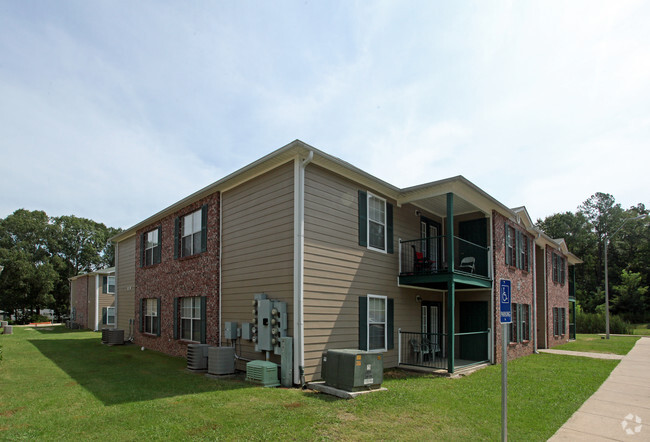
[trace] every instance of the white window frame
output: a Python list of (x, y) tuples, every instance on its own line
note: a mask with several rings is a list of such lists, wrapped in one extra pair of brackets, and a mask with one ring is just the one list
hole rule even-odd
[[(194, 250), (194, 235), (201, 235), (202, 229), (202, 210), (200, 207), (199, 209), (182, 217), (181, 230), (180, 256), (182, 257), (191, 256), (200, 252), (200, 250)], [(186, 254), (183, 240), (188, 237), (191, 237), (190, 244), (190, 252)], [(191, 221), (191, 232), (186, 234), (186, 228), (188, 219), (192, 220)], [(194, 218), (198, 218), (198, 230), (196, 230), (196, 219)]]
[[(116, 312), (116, 308), (114, 307), (107, 307), (106, 314), (106, 325), (113, 325), (113, 327), (116, 323), (116, 315), (115, 317)], [(112, 316), (113, 321), (111, 323), (110, 319)], [(111, 311), (113, 312), (111, 316)]]
[[(367, 297), (368, 301), (367, 304), (367, 319), (366, 323), (367, 331), (367, 345), (368, 351), (384, 352), (387, 351), (388, 329), (388, 300), (387, 296), (376, 295), (368, 294)], [(384, 328), (384, 343), (383, 348), (379, 348), (371, 349), (370, 342), (370, 328), (371, 324), (383, 324)], [(376, 321), (371, 321), (371, 299), (379, 299), (383, 301), (384, 309), (384, 322)]]
[[(367, 212), (366, 216), (367, 220), (367, 248), (371, 250), (386, 254), (387, 252), (387, 203), (386, 199), (380, 197), (371, 193), (372, 192), (367, 192)], [(384, 231), (383, 237), (384, 241), (383, 249), (381, 249), (371, 246), (370, 236), (371, 232), (370, 223), (372, 222), (378, 224), (383, 225)], [(370, 215), (371, 205), (371, 198), (377, 199), (382, 202), (384, 207), (383, 214), (383, 224), (377, 221), (371, 219)]]
[[(154, 329), (154, 324), (157, 320), (159, 312), (157, 310), (157, 298), (147, 298), (145, 303), (144, 322), (143, 333), (151, 335), (156, 335), (157, 333)], [(147, 325), (149, 325), (149, 330), (147, 330)]]
[[(107, 286), (106, 288), (107, 292), (105, 293), (110, 294), (115, 294), (115, 276), (107, 276)], [(112, 292), (111, 290), (111, 285), (113, 288)], [(111, 283), (112, 280), (112, 285)]]
[[(152, 230), (145, 233), (146, 237), (145, 238), (144, 265), (149, 266), (154, 264), (154, 251), (156, 247), (158, 247), (159, 243), (158, 232), (158, 228)], [(151, 251), (151, 260), (149, 263), (147, 253), (149, 251)], [(151, 234), (151, 239), (149, 238)], [(153, 240), (155, 236), (155, 241)]]
[[(201, 308), (201, 297), (184, 297), (180, 299), (180, 311), (179, 336), (181, 340), (192, 342), (200, 342), (200, 336), (199, 340), (191, 339), (195, 332), (195, 321), (198, 320), (199, 334), (200, 335), (201, 319), (202, 315)], [(185, 309), (184, 308), (184, 302), (190, 301), (192, 305), (190, 306), (191, 316), (184, 316)], [(189, 339), (183, 333), (185, 330), (183, 326), (184, 320), (189, 320), (190, 327), (189, 328)], [(198, 316), (193, 316), (197, 312)]]

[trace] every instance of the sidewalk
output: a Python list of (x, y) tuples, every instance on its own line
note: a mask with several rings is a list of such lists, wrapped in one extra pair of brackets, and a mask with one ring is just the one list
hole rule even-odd
[(586, 441), (607, 441), (615, 440), (619, 441), (650, 440), (650, 337), (645, 337), (638, 340), (633, 349), (625, 356), (603, 384), (555, 434), (550, 440), (555, 441), (579, 440)]

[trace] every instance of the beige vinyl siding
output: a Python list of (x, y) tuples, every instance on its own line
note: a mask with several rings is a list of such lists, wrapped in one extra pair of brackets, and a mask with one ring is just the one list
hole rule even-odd
[(134, 332), (130, 328), (129, 321), (134, 319), (135, 311), (135, 273), (136, 259), (135, 255), (136, 247), (136, 236), (133, 236), (120, 242), (118, 248), (117, 266), (116, 273), (117, 318), (117, 328), (124, 330), (125, 339), (129, 338), (129, 332)]
[[(222, 322), (237, 321), (240, 327), (243, 322), (252, 322), (253, 299), (255, 294), (266, 293), (270, 298), (287, 302), (290, 321), (288, 335), (293, 337), (293, 225), (294, 191), (293, 162), (281, 166), (235, 188), (222, 192)], [(254, 351), (254, 345), (249, 341), (241, 340), (242, 346), (238, 354), (248, 359), (264, 359), (264, 353)], [(279, 363), (279, 357), (272, 356), (272, 361)], [(242, 369), (244, 365), (240, 363), (237, 368)]]
[[(370, 294), (385, 296), (394, 299), (394, 349), (386, 352), (384, 363), (388, 367), (397, 365), (397, 330), (401, 327), (409, 331), (419, 331), (420, 305), (414, 298), (419, 295), (426, 300), (441, 300), (442, 293), (397, 287), (399, 257), (399, 239), (419, 239), (420, 218), (415, 214), (416, 207), (407, 204), (398, 209), (394, 201), (387, 200), (394, 205), (394, 254), (373, 251), (358, 245), (358, 190), (372, 191), (356, 184), (315, 165), (309, 165), (306, 170), (305, 189), (305, 373), (307, 381), (320, 378), (321, 354), (325, 349), (348, 348), (359, 348), (358, 298)], [(427, 215), (432, 219), (440, 221), (438, 217)]]
[[(104, 308), (109, 307), (113, 307), (115, 304), (115, 295), (110, 294), (100, 293), (99, 298), (99, 303), (98, 320), (100, 329), (106, 326), (102, 323), (103, 317), (102, 313)], [(101, 292), (101, 286), (100, 289)]]

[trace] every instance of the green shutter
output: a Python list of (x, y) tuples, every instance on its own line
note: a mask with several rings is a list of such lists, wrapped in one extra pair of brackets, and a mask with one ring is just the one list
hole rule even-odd
[(180, 298), (176, 297), (173, 300), (173, 339), (178, 339), (178, 334), (179, 336), (178, 329), (178, 309), (179, 299)]
[(208, 205), (204, 204), (201, 209), (201, 220), (202, 218), (201, 227), (201, 252), (205, 252), (207, 249), (207, 239), (208, 217)]
[(367, 318), (368, 298), (365, 296), (361, 296), (359, 299), (359, 349), (364, 350), (368, 350), (368, 335)]
[(394, 348), (394, 300), (391, 298), (387, 298), (387, 312), (386, 320), (387, 322), (386, 326), (387, 340), (387, 349), (390, 350)]
[(145, 303), (145, 299), (141, 299), (140, 302), (140, 314), (139, 329), (140, 333), (143, 333), (144, 329), (144, 317)]
[(107, 324), (107, 309), (108, 308), (104, 307), (102, 309), (102, 324), (105, 325)]
[(367, 227), (367, 193), (362, 190), (358, 190), (358, 225), (359, 245), (362, 246), (367, 247), (367, 234), (368, 236)]
[(161, 318), (162, 314), (161, 309), (161, 298), (156, 298), (157, 304), (157, 315), (156, 319), (157, 323), (157, 331), (156, 336), (161, 336)]
[(179, 255), (179, 245), (180, 223), (180, 218), (176, 217), (174, 221), (174, 259), (178, 259)]
[(108, 293), (108, 281), (107, 276), (103, 276), (102, 279), (102, 293)]
[(526, 235), (526, 246), (527, 254), (526, 261), (527, 259), (526, 265), (526, 269), (527, 271), (531, 271), (531, 249), (533, 245), (533, 242)]
[(531, 329), (532, 329), (535, 334), (537, 330), (533, 329), (532, 328), (533, 323), (532, 320), (532, 312), (531, 305), (528, 305), (528, 327), (527, 325), (528, 330), (528, 334), (527, 338), (529, 341), (532, 340), (531, 335)]
[(386, 218), (387, 227), (386, 231), (387, 239), (386, 237), (387, 245), (387, 252), (392, 254), (394, 251), (394, 247), (393, 240), (394, 242), (393, 225), (393, 205), (389, 203), (386, 203)]
[(201, 326), (200, 335), (201, 343), (204, 344), (207, 342), (206, 331), (207, 333), (207, 298), (204, 296), (200, 298), (201, 322)]
[(162, 226), (158, 226), (158, 244), (153, 250), (153, 263), (160, 263), (161, 261), (162, 238)]
[(510, 241), (509, 231), (508, 224), (506, 221), (504, 224), (505, 251), (505, 264), (507, 265), (511, 265), (511, 258), (508, 245)]
[(144, 233), (140, 235), (140, 267), (143, 267), (144, 265), (144, 261), (145, 253), (144, 248), (145, 250), (145, 235)]

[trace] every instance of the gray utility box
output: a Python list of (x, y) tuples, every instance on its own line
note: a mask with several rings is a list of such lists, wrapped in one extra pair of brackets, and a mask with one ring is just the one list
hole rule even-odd
[(321, 374), (326, 385), (346, 391), (360, 391), (380, 388), (383, 381), (383, 353), (371, 352), (362, 350), (348, 349), (342, 349), (340, 350), (328, 350), (323, 353)]
[(272, 351), (277, 355), (281, 355), (280, 342), (280, 338), (287, 336), (288, 317), (287, 310), (287, 302), (268, 299), (268, 295), (264, 294), (256, 294), (253, 303), (253, 316), (254, 324), (252, 328), (252, 340), (255, 344), (255, 351)]
[(237, 333), (238, 323), (236, 322), (226, 322), (225, 325), (225, 329), (224, 338), (228, 340), (236, 340), (238, 337), (238, 331)]

